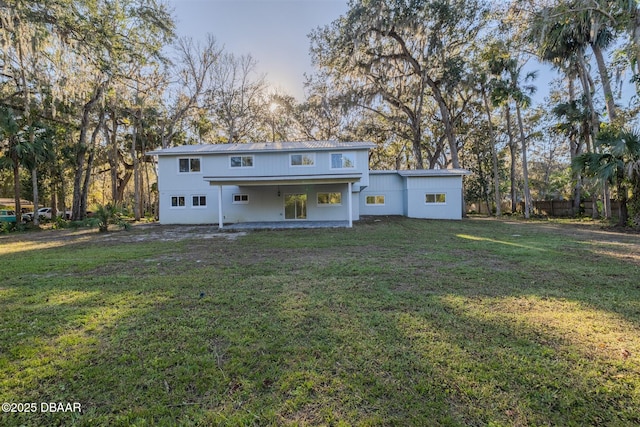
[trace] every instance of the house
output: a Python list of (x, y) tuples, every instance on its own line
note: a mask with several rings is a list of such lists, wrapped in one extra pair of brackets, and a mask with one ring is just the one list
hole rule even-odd
[(462, 170), (369, 171), (369, 150), (375, 146), (367, 142), (310, 141), (304, 142), (187, 145), (158, 150), (147, 154), (158, 156), (159, 217), (162, 224), (217, 224), (221, 228), (226, 224), (254, 222), (309, 221), (341, 221), (348, 227), (362, 215), (401, 215), (418, 218), (460, 219), (462, 215), (462, 176), (469, 172)]

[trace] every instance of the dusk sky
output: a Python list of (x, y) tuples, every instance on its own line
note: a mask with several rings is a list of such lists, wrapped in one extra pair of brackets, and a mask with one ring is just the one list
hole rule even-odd
[(169, 0), (169, 5), (174, 8), (174, 16), (177, 21), (177, 36), (190, 36), (195, 40), (202, 39), (210, 32), (227, 51), (237, 55), (250, 54), (258, 61), (259, 72), (267, 74), (267, 79), (275, 88), (279, 88), (302, 101), (304, 74), (312, 71), (309, 53), (310, 44), (307, 35), (315, 28), (329, 24), (347, 11), (347, 0)]
[[(177, 36), (190, 36), (195, 40), (202, 39), (210, 32), (228, 52), (238, 55), (251, 54), (258, 62), (258, 71), (265, 74), (272, 87), (280, 89), (302, 101), (304, 97), (303, 87), (304, 75), (313, 71), (309, 54), (310, 45), (308, 35), (315, 28), (329, 24), (347, 12), (349, 0), (168, 0), (169, 6), (173, 8), (177, 26)], [(532, 59), (527, 66), (527, 70), (538, 70), (537, 78), (533, 83), (538, 89), (534, 98), (534, 104), (540, 103), (549, 92), (551, 78), (555, 77), (548, 67), (542, 66)]]

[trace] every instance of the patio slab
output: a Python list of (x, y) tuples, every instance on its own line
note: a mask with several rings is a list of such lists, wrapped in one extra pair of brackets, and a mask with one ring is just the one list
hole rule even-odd
[(278, 221), (276, 222), (249, 222), (229, 224), (224, 225), (223, 230), (250, 230), (273, 229), (301, 229), (324, 228), (348, 228), (348, 221)]

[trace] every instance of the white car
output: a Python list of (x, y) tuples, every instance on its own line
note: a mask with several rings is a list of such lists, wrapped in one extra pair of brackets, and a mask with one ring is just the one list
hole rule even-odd
[[(39, 209), (38, 210), (38, 217), (41, 219), (52, 219), (52, 212), (54, 210), (50, 207), (44, 207)], [(22, 215), (23, 221), (32, 221), (34, 217), (34, 212), (29, 212)], [(67, 220), (71, 218), (71, 210), (67, 210), (64, 216)], [(57, 214), (58, 217), (63, 217), (63, 213), (60, 211), (58, 211)]]
[(51, 219), (52, 217), (52, 208), (50, 207), (45, 207), (38, 209), (38, 217), (41, 218)]

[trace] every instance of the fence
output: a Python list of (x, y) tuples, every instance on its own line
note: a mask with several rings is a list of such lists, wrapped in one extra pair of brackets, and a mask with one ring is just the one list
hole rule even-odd
[[(540, 200), (538, 201), (533, 201), (532, 212), (534, 215), (538, 215), (556, 217), (567, 217), (582, 216), (591, 217), (593, 212), (592, 200), (583, 200), (580, 204), (580, 210), (577, 212), (574, 211), (573, 200)], [(486, 204), (478, 202), (467, 204), (467, 211), (483, 214), (488, 214)], [(616, 216), (619, 209), (619, 202), (616, 200), (611, 200), (611, 211)], [(502, 202), (501, 208), (503, 213), (511, 212), (511, 204)], [(521, 213), (524, 212), (524, 201), (517, 204), (517, 211)], [(602, 206), (599, 206), (600, 211), (602, 214)]]

